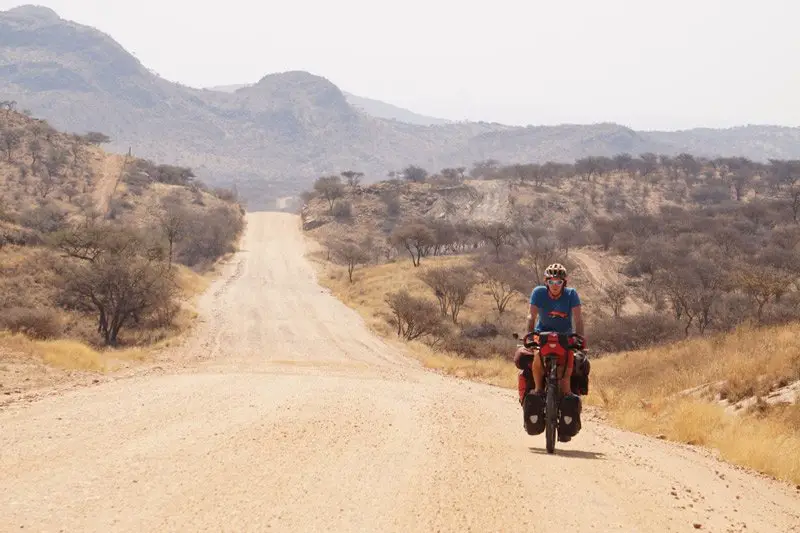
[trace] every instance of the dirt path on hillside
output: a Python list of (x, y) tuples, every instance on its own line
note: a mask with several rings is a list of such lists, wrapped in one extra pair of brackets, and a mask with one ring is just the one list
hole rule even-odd
[[(599, 292), (604, 287), (622, 282), (622, 277), (612, 268), (604, 267), (597, 258), (590, 253), (582, 250), (572, 249), (568, 252), (572, 258), (577, 260), (584, 268), (590, 278), (592, 283)], [(646, 313), (650, 307), (634, 295), (630, 293), (623, 307), (623, 314), (628, 315)]]
[(472, 206), (469, 216), (469, 220), (485, 222), (494, 222), (505, 221), (509, 206), (509, 186), (507, 181), (495, 180), (476, 180), (470, 182), (469, 185), (477, 190), (483, 196), (480, 200)]
[(98, 173), (98, 180), (93, 193), (95, 203), (101, 213), (107, 213), (112, 196), (119, 180), (124, 166), (125, 157), (117, 154), (104, 154), (104, 158), (99, 163), (95, 171)]
[(800, 531), (800, 494), (790, 487), (739, 470), (691, 449), (613, 429), (586, 414), (582, 433), (551, 456), (543, 452), (544, 438), (525, 436), (515, 392), (428, 373), (370, 333), (357, 315), (316, 284), (312, 268), (303, 255), (306, 247), (294, 214), (250, 214), (243, 249), (202, 299), (204, 320), (188, 343), (145, 374), (0, 409), (0, 531), (358, 531), (407, 532), (458, 531), (687, 532), (699, 523), (703, 531), (734, 532)]

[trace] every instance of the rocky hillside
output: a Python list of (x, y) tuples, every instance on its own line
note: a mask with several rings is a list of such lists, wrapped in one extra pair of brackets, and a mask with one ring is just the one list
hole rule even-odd
[(132, 147), (135, 152), (151, 159), (193, 168), (202, 179), (217, 184), (236, 184), (252, 208), (273, 207), (277, 198), (299, 194), (319, 175), (353, 169), (366, 173), (366, 181), (376, 181), (409, 162), (431, 169), (472, 164), (477, 160), (494, 159), (510, 162), (567, 161), (586, 156), (648, 151), (669, 154), (687, 150), (700, 155), (745, 155), (755, 159), (800, 157), (800, 129), (755, 127), (727, 130), (703, 130), (680, 132), (639, 132), (614, 124), (522, 128), (486, 123), (419, 125), (369, 116), (367, 106), (357, 105), (328, 80), (305, 72), (274, 73), (235, 93), (193, 89), (157, 77), (105, 33), (61, 18), (49, 9), (27, 6), (0, 13), (0, 100), (15, 101), (18, 109), (29, 109), (58, 128), (76, 132), (99, 131), (111, 136), (111, 149), (122, 152)]
[(690, 157), (655, 156), (635, 159), (582, 158), (571, 165), (501, 166), (491, 169), (471, 169), (486, 179), (464, 179), (465, 169), (444, 169), (441, 174), (424, 177), (409, 167), (402, 178), (361, 187), (353, 175), (320, 177), (304, 196), (306, 202), (301, 212), (305, 231), (328, 249), (327, 258), (350, 267), (354, 267), (400, 263), (412, 268), (440, 257), (479, 257), (476, 269), (487, 259), (504, 263), (499, 272), (518, 272), (521, 260), (527, 270), (514, 278), (538, 279), (545, 264), (560, 261), (582, 276), (581, 291), (591, 311), (589, 321), (594, 349), (611, 352), (713, 331), (726, 331), (745, 321), (774, 325), (800, 319), (797, 286), (800, 272), (800, 161), (773, 160), (768, 166), (740, 158), (697, 159)]
[(160, 164), (139, 158), (106, 153), (98, 146), (107, 140), (99, 133), (84, 135), (61, 133), (46, 122), (8, 110), (0, 110), (0, 353), (7, 330), (41, 339), (69, 338), (96, 345), (147, 344), (180, 330), (182, 321), (192, 314), (183, 304), (202, 280), (202, 276), (216, 261), (232, 250), (243, 228), (244, 209), (237, 204), (232, 190), (210, 189), (194, 178), (191, 169)]
[[(393, 120), (409, 124), (426, 125), (424, 126), (451, 123), (454, 121), (421, 115), (400, 107), (373, 99), (358, 96), (347, 92), (342, 92), (350, 105), (360, 110), (373, 117)], [(243, 88), (250, 87), (252, 84), (236, 84), (232, 85), (228, 85), (208, 87), (209, 90), (231, 93)]]

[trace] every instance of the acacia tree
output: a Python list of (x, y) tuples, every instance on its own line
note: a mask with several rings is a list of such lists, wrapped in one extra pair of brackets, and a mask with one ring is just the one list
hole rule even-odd
[(598, 217), (593, 219), (593, 225), (594, 232), (604, 251), (608, 251), (609, 248), (613, 240), (619, 229), (619, 224), (615, 221), (611, 219)]
[(775, 188), (782, 192), (784, 197), (788, 199), (788, 203), (791, 210), (794, 222), (798, 224), (798, 218), (800, 215), (800, 160), (780, 160), (770, 159), (769, 176)]
[(12, 155), (14, 150), (21, 145), (23, 136), (20, 129), (12, 129), (10, 128), (0, 132), (0, 148), (6, 152), (6, 157), (8, 162), (12, 162)]
[(498, 314), (502, 314), (510, 301), (515, 295), (522, 294), (528, 289), (526, 282), (528, 275), (524, 268), (515, 261), (501, 262), (487, 258), (483, 258), (476, 264), (477, 270), (493, 298)]
[(774, 269), (762, 269), (757, 272), (753, 271), (752, 267), (748, 265), (744, 265), (739, 272), (733, 275), (734, 280), (739, 287), (746, 295), (752, 299), (756, 307), (756, 318), (760, 323), (762, 320), (764, 306), (785, 290), (787, 278), (779, 275)]
[(344, 196), (345, 190), (339, 176), (318, 177), (314, 184), (314, 190), (329, 202), (329, 212), (333, 211), (334, 201)]
[(405, 180), (412, 182), (424, 182), (428, 176), (428, 173), (425, 169), (415, 165), (409, 165), (402, 171), (402, 175)]
[(164, 264), (141, 257), (105, 256), (91, 264), (83, 264), (73, 269), (64, 286), (64, 293), (71, 298), (76, 307), (94, 311), (98, 317), (98, 331), (103, 337), (105, 344), (115, 346), (118, 342), (118, 336), (121, 329), (132, 320), (155, 308), (161, 303), (171, 299), (175, 289), (175, 285), (170, 275), (170, 271)]
[(100, 132), (91, 131), (81, 137), (86, 143), (97, 145), (109, 143), (112, 140), (109, 136)]
[(358, 186), (365, 173), (348, 170), (341, 173), (342, 177), (344, 177), (347, 181), (348, 186), (354, 188)]
[(390, 242), (398, 249), (405, 249), (411, 255), (413, 267), (417, 267), (420, 265), (421, 257), (426, 254), (427, 250), (434, 245), (436, 241), (436, 237), (433, 231), (426, 224), (419, 222), (414, 222), (401, 226), (395, 229), (390, 238)]
[(603, 288), (606, 299), (615, 317), (619, 317), (624, 306), (627, 296), (627, 288), (623, 285), (619, 284), (615, 284)]
[(96, 314), (99, 332), (107, 345), (117, 345), (120, 331), (124, 326), (161, 306), (172, 302), (176, 287), (172, 272), (162, 259), (163, 255), (157, 246), (151, 246), (144, 237), (130, 230), (114, 229), (101, 225), (87, 226), (70, 229), (55, 237), (61, 248), (70, 256), (81, 260), (59, 265), (58, 272), (62, 278), (62, 289), (61, 300), (66, 306)]
[(431, 268), (422, 272), (419, 276), (421, 280), (434, 290), (435, 295), (439, 301), (441, 313), (449, 315), (453, 323), (457, 323), (460, 312), (477, 281), (471, 269), (464, 266)]
[(496, 257), (500, 258), (500, 248), (509, 242), (515, 231), (507, 224), (500, 222), (477, 224), (475, 230), (484, 240), (488, 242), (494, 247)]
[(171, 267), (173, 261), (175, 245), (182, 240), (190, 229), (190, 223), (192, 219), (192, 215), (176, 196), (168, 196), (162, 202), (161, 209), (155, 214), (161, 231), (168, 243), (168, 267)]
[(347, 267), (349, 283), (353, 283), (353, 273), (357, 265), (365, 264), (370, 261), (370, 256), (365, 245), (357, 243), (351, 240), (334, 241), (330, 246), (334, 259)]
[(404, 288), (402, 290), (387, 295), (385, 301), (392, 312), (390, 323), (396, 327), (397, 335), (407, 340), (414, 340), (425, 336), (434, 334), (441, 329), (441, 318), (434, 303), (411, 295)]
[(639, 158), (638, 167), (640, 172), (643, 177), (651, 174), (657, 171), (659, 166), (658, 155), (650, 152), (640, 154)]

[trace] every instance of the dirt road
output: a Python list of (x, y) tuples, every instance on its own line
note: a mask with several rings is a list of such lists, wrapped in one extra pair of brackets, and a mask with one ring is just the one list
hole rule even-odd
[[(580, 262), (586, 270), (593, 284), (598, 291), (605, 287), (620, 283), (620, 275), (608, 268), (604, 268), (597, 259), (590, 254), (580, 250), (572, 249), (570, 252), (570, 256)], [(622, 310), (624, 315), (640, 314), (648, 311), (648, 306), (633, 294), (629, 294), (625, 302)]]
[(0, 531), (193, 531), (421, 531), (694, 532), (694, 523), (711, 532), (800, 531), (800, 494), (792, 488), (732, 468), (694, 450), (615, 430), (586, 415), (583, 432), (552, 457), (543, 452), (543, 438), (525, 436), (514, 392), (448, 378), (424, 371), (367, 332), (359, 317), (315, 284), (295, 215), (252, 213), (242, 251), (204, 297), (205, 321), (185, 347), (159, 363), (161, 369), (0, 410)]
[(487, 181), (481, 180), (476, 180), (469, 183), (482, 195), (479, 202), (472, 205), (468, 219), (472, 221), (489, 222), (500, 222), (505, 220), (509, 207), (509, 186), (507, 182), (496, 180)]
[(118, 154), (104, 154), (103, 152), (101, 161), (96, 170), (98, 177), (98, 181), (93, 192), (94, 199), (99, 211), (104, 214), (108, 211), (111, 198), (117, 186), (125, 164), (126, 157)]

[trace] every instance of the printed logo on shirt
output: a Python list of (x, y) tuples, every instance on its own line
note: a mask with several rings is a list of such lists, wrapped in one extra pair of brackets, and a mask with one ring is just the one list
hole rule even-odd
[(565, 318), (565, 319), (569, 317), (569, 314), (561, 311), (553, 310), (548, 313), (549, 318)]

